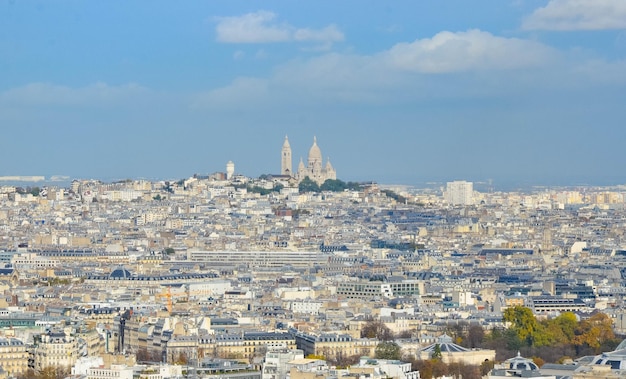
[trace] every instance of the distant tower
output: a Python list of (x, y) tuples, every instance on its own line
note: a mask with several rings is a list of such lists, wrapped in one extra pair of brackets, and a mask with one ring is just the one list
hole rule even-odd
[(226, 178), (227, 180), (231, 180), (233, 177), (235, 170), (235, 166), (233, 162), (231, 161), (229, 161), (226, 166)]
[(283, 145), (281, 155), (281, 175), (293, 176), (292, 163), (292, 153), (290, 145), (286, 135)]

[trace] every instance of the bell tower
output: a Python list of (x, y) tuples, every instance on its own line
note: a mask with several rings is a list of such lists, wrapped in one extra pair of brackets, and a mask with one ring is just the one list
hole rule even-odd
[(286, 135), (283, 145), (281, 155), (281, 175), (293, 176), (292, 163), (292, 153), (290, 145)]

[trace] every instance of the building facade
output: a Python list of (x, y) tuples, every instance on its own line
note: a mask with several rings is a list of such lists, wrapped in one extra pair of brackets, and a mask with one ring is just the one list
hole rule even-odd
[(292, 151), (287, 137), (285, 137), (281, 152), (281, 175), (286, 175), (294, 177), (299, 183), (307, 177), (319, 185), (323, 184), (328, 179), (336, 180), (337, 178), (336, 172), (328, 159), (325, 165), (323, 163), (323, 157), (315, 136), (309, 152), (306, 166), (301, 158), (297, 171), (295, 173), (292, 168)]
[(22, 374), (25, 374), (28, 368), (28, 353), (26, 349), (26, 345), (20, 340), (15, 338), (0, 338), (0, 367), (10, 375), (13, 376), (18, 376)]
[(473, 183), (465, 181), (455, 181), (451, 182), (448, 182), (446, 186), (445, 197), (446, 203), (453, 205), (469, 205), (473, 204)]

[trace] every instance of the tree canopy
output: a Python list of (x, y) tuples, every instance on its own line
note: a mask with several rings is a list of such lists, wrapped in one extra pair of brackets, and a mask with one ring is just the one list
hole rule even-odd
[(401, 350), (400, 346), (396, 343), (391, 341), (385, 341), (378, 344), (375, 350), (375, 357), (378, 359), (384, 359), (399, 360), (401, 357)]
[(300, 182), (299, 187), (299, 193), (312, 192), (318, 192), (322, 191), (333, 192), (341, 192), (345, 190), (351, 190), (358, 191), (363, 189), (360, 183), (354, 182), (345, 182), (341, 180), (337, 179), (328, 179), (321, 185), (319, 185), (307, 176)]

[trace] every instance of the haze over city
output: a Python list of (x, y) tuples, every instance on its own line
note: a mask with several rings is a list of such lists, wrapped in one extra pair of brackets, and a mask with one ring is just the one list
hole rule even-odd
[(228, 160), (234, 161), (239, 173), (250, 176), (278, 172), (281, 142), (287, 134), (294, 151), (294, 165), (306, 152), (316, 135), (325, 158), (330, 158), (342, 179), (411, 184), (459, 179), (544, 185), (624, 184), (622, 146), (626, 139), (624, 98), (626, 94), (626, 2), (605, 0), (493, 1), (303, 2), (217, 2), (189, 1), (178, 5), (168, 1), (81, 2), (3, 1), (0, 5), (0, 75), (1, 176), (29, 175), (104, 178), (180, 178), (222, 170)]

